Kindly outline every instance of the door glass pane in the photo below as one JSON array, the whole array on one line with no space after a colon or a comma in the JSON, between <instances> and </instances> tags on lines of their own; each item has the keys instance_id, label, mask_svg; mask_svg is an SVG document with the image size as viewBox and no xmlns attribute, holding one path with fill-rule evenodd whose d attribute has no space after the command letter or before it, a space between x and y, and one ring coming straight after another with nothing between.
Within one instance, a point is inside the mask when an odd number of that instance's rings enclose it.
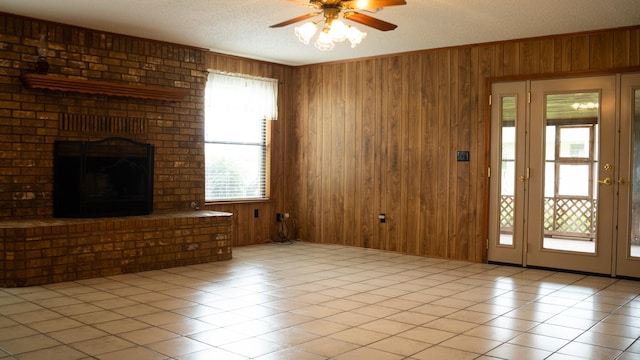
<instances>
[{"instance_id":1,"label":"door glass pane","mask_svg":"<svg viewBox=\"0 0 640 360\"><path fill-rule=\"evenodd\" d=\"M561 144L559 157L564 158L588 158L590 155L590 146L589 142L590 138L590 128L584 127L566 127L560 129L560 144Z\"/></svg>"},{"instance_id":2,"label":"door glass pane","mask_svg":"<svg viewBox=\"0 0 640 360\"><path fill-rule=\"evenodd\" d=\"M499 244L513 246L513 232L515 209L515 184L516 178L515 169L516 141L515 137L516 133L515 129L516 100L515 96L501 97L501 169L500 192L501 196L500 201L500 235Z\"/></svg>"},{"instance_id":3,"label":"door glass pane","mask_svg":"<svg viewBox=\"0 0 640 360\"><path fill-rule=\"evenodd\" d=\"M584 181L585 179L589 179L589 173L592 167L587 164L559 164L558 185L558 190L557 194L560 196L579 197L588 197L590 188L588 181Z\"/></svg>"},{"instance_id":4,"label":"door glass pane","mask_svg":"<svg viewBox=\"0 0 640 360\"><path fill-rule=\"evenodd\" d=\"M597 134L599 119L599 92L584 93L550 94L545 97L546 110L544 197L544 231L543 248L564 251L596 253L597 187L593 186L598 174L597 157Z\"/></svg>"},{"instance_id":5,"label":"door glass pane","mask_svg":"<svg viewBox=\"0 0 640 360\"><path fill-rule=\"evenodd\" d=\"M636 257L640 257L640 90L634 90L633 109L633 131L632 176L632 216L631 240L629 244L630 247L629 252L630 256Z\"/></svg>"}]
</instances>

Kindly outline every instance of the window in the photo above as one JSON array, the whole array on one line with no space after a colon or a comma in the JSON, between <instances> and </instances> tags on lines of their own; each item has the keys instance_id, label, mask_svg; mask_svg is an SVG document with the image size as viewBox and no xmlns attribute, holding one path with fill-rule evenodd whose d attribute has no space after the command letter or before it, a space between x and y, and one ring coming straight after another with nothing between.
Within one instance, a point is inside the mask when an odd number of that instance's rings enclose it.
<instances>
[{"instance_id":1,"label":"window","mask_svg":"<svg viewBox=\"0 0 640 360\"><path fill-rule=\"evenodd\" d=\"M251 77L240 75L214 72L209 75L205 91L205 201L254 200L268 198L268 174L267 169L269 150L267 132L267 121L277 119L277 80Z\"/></svg>"}]
</instances>

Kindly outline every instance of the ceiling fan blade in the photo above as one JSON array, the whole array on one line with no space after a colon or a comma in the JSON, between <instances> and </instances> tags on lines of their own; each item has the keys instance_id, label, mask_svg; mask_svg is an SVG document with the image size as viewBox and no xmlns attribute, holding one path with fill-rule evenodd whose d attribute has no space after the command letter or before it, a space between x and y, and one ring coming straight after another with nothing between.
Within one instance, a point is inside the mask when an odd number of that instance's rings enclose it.
<instances>
[{"instance_id":1,"label":"ceiling fan blade","mask_svg":"<svg viewBox=\"0 0 640 360\"><path fill-rule=\"evenodd\" d=\"M381 20L372 17L367 15L355 12L345 12L343 16L347 19L351 20L370 27L383 31L387 31L394 30L397 26L397 25Z\"/></svg>"},{"instance_id":2,"label":"ceiling fan blade","mask_svg":"<svg viewBox=\"0 0 640 360\"><path fill-rule=\"evenodd\" d=\"M311 18L321 14L321 12L313 12L315 13L310 13L290 19L280 23L269 26L272 28L282 27Z\"/></svg>"},{"instance_id":3,"label":"ceiling fan blade","mask_svg":"<svg viewBox=\"0 0 640 360\"><path fill-rule=\"evenodd\" d=\"M375 9L390 6L402 5L406 5L406 0L351 0L349 1L342 1L343 8L356 9Z\"/></svg>"}]
</instances>

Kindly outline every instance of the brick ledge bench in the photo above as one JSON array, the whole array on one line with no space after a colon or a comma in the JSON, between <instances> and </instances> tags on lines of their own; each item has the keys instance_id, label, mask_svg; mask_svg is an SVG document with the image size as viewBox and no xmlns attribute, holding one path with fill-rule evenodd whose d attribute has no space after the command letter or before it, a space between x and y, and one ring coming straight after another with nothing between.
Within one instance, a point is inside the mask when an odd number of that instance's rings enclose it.
<instances>
[{"instance_id":1,"label":"brick ledge bench","mask_svg":"<svg viewBox=\"0 0 640 360\"><path fill-rule=\"evenodd\" d=\"M167 268L232 259L232 213L212 211L185 211L178 212L155 213L150 215L83 219L58 218L11 221L0 221L0 287L13 287L37 285Z\"/></svg>"}]
</instances>

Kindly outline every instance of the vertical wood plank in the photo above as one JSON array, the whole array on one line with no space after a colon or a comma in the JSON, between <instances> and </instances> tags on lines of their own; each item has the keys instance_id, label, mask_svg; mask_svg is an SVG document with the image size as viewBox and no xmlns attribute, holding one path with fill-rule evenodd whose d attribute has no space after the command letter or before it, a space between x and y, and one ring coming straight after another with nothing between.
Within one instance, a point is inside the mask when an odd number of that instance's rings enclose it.
<instances>
[{"instance_id":1,"label":"vertical wood plank","mask_svg":"<svg viewBox=\"0 0 640 360\"><path fill-rule=\"evenodd\" d=\"M540 40L530 40L528 41L524 41L519 48L520 53L518 57L520 61L519 72L521 74L530 74L539 72L540 58Z\"/></svg>"},{"instance_id":2,"label":"vertical wood plank","mask_svg":"<svg viewBox=\"0 0 640 360\"><path fill-rule=\"evenodd\" d=\"M613 33L598 33L589 36L589 65L590 69L601 69L610 68L613 64Z\"/></svg>"},{"instance_id":3,"label":"vertical wood plank","mask_svg":"<svg viewBox=\"0 0 640 360\"><path fill-rule=\"evenodd\" d=\"M424 150L421 162L421 184L420 203L421 213L420 220L420 255L438 256L437 245L441 238L437 230L439 219L439 210L442 206L437 202L440 171L439 156L440 139L439 128L439 93L438 89L440 85L439 73L439 52L433 51L423 55L422 72L423 76L422 83L425 93L423 98L424 120L421 125L421 142Z\"/></svg>"},{"instance_id":4,"label":"vertical wood plank","mask_svg":"<svg viewBox=\"0 0 640 360\"><path fill-rule=\"evenodd\" d=\"M539 65L538 72L543 73L550 73L554 72L555 66L554 62L555 58L554 55L554 51L555 43L553 39L543 39L539 41Z\"/></svg>"},{"instance_id":5,"label":"vertical wood plank","mask_svg":"<svg viewBox=\"0 0 640 360\"><path fill-rule=\"evenodd\" d=\"M424 121L423 108L423 91L422 56L418 53L410 55L407 66L403 67L403 79L407 84L406 88L407 94L402 96L408 101L407 110L403 114L406 129L404 133L406 137L403 158L403 168L402 172L405 176L407 204L403 217L406 222L403 238L406 243L406 252L414 254L420 254L420 224L421 204L421 188L422 176L420 160L424 155L422 149L422 125Z\"/></svg>"},{"instance_id":6,"label":"vertical wood plank","mask_svg":"<svg viewBox=\"0 0 640 360\"><path fill-rule=\"evenodd\" d=\"M379 101L375 101L379 109L375 112L379 115L376 120L376 143L375 147L376 161L376 189L375 195L376 212L381 213L386 213L387 200L386 191L388 179L387 175L388 157L387 121L388 119L388 100L389 96L388 91L389 82L388 59L385 58L376 60L377 73L380 81L377 87L379 92L377 95ZM382 223L377 222L376 231L376 248L381 249L387 249L387 227Z\"/></svg>"},{"instance_id":7,"label":"vertical wood plank","mask_svg":"<svg viewBox=\"0 0 640 360\"><path fill-rule=\"evenodd\" d=\"M375 207L376 201L375 191L376 187L375 176L377 167L376 158L376 128L375 124L377 116L376 79L377 78L375 61L368 60L361 63L360 72L362 77L361 84L363 89L362 94L362 111L361 120L362 144L360 153L361 157L361 193L357 194L358 203L361 207L359 214L362 222L360 228L361 240L365 248L374 246L375 213L376 213Z\"/></svg>"},{"instance_id":8,"label":"vertical wood plank","mask_svg":"<svg viewBox=\"0 0 640 360\"><path fill-rule=\"evenodd\" d=\"M361 234L358 232L359 228L356 216L357 212L355 195L359 193L358 185L360 182L359 174L358 149L361 145L358 129L361 124L360 115L357 110L361 104L358 94L359 87L357 69L357 63L350 62L345 64L345 85L343 105L345 107L344 128L345 139L343 152L345 156L344 177L344 187L343 210L344 223L341 236L344 240L345 245L354 246L361 246Z\"/></svg>"},{"instance_id":9,"label":"vertical wood plank","mask_svg":"<svg viewBox=\"0 0 640 360\"><path fill-rule=\"evenodd\" d=\"M450 137L456 129L452 129L451 118L451 89L453 85L450 77L451 49L445 49L438 52L438 121L438 148L437 152L438 156L435 167L436 171L434 180L437 185L436 196L437 212L436 239L445 239L444 241L438 240L433 244L435 248L430 250L430 254L440 257L449 257L449 245L453 240L449 234L451 217L450 210L450 192L454 190L450 187L450 171L449 160L451 153L451 144Z\"/></svg>"},{"instance_id":10,"label":"vertical wood plank","mask_svg":"<svg viewBox=\"0 0 640 360\"><path fill-rule=\"evenodd\" d=\"M626 30L619 30L614 32L613 49L613 67L628 67L630 63L630 52L630 31Z\"/></svg>"},{"instance_id":11,"label":"vertical wood plank","mask_svg":"<svg viewBox=\"0 0 640 360\"><path fill-rule=\"evenodd\" d=\"M580 35L578 36L573 36L571 40L571 70L577 71L581 70L585 70L589 69L590 65L590 56L589 39L590 39L588 35Z\"/></svg>"},{"instance_id":12,"label":"vertical wood plank","mask_svg":"<svg viewBox=\"0 0 640 360\"><path fill-rule=\"evenodd\" d=\"M401 210L402 204L402 190L403 186L401 169L402 159L401 145L402 139L402 80L401 76L402 72L402 67L400 57L393 57L388 59L388 67L387 72L389 76L386 89L388 106L386 114L387 142L386 148L388 152L385 178L387 179L384 191L388 196L386 199L386 210L388 218L385 224L387 235L385 250L401 251L400 241L400 237L402 222Z\"/></svg>"}]
</instances>

